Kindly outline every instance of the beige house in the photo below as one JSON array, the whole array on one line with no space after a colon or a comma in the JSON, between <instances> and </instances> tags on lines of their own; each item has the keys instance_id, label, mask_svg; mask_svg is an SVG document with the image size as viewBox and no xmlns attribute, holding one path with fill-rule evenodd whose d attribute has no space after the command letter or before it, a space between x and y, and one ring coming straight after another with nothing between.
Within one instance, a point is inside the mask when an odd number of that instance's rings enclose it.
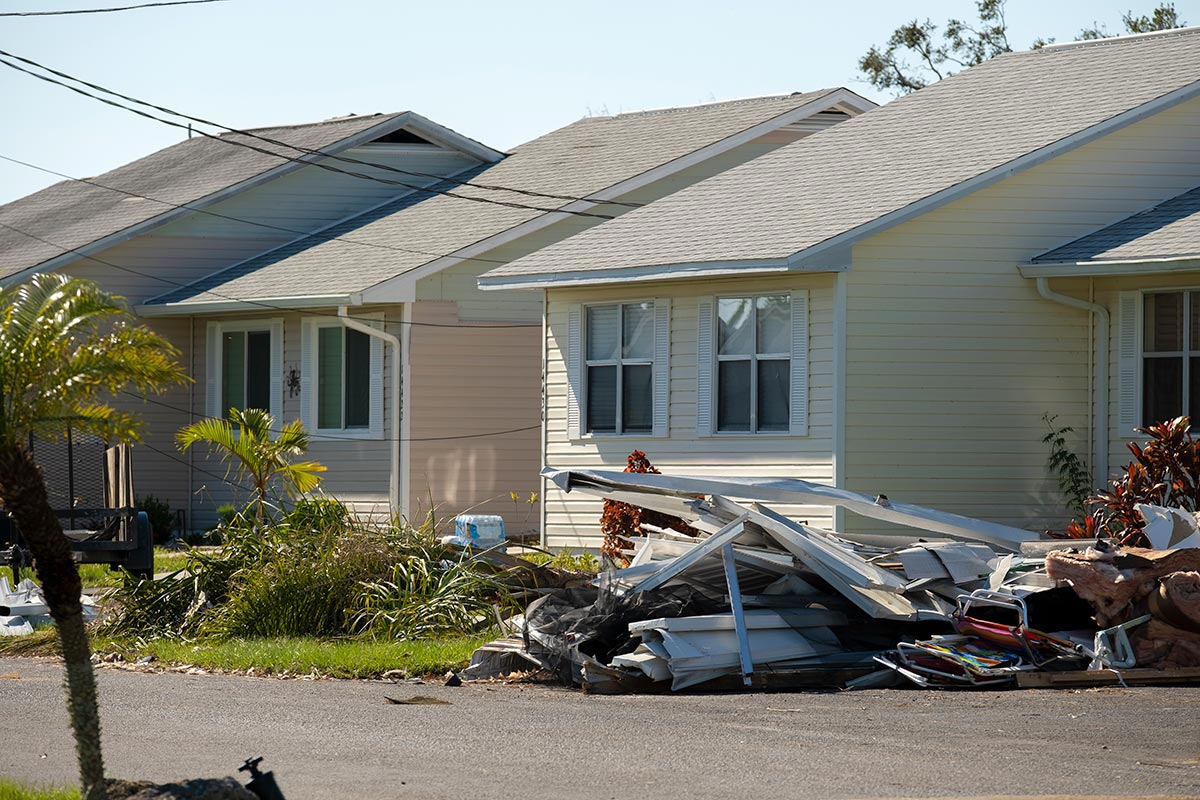
<instances>
[{"instance_id":1,"label":"beige house","mask_svg":"<svg viewBox=\"0 0 1200 800\"><path fill-rule=\"evenodd\" d=\"M1122 465L1123 443L1142 422L1200 408L1200 294L1200 245L1196 187L1200 186L1200 28L1008 53L901 99L481 276L485 290L539 289L546 302L545 464L550 467L619 467L630 450L641 449L665 472L800 477L1032 529L1064 525L1067 511L1047 465L1045 413L1076 430L1075 446L1098 478ZM598 503L549 488L544 509L544 539L549 545L596 546ZM881 524L817 506L790 513L841 530L869 533Z\"/></svg>"},{"instance_id":2,"label":"beige house","mask_svg":"<svg viewBox=\"0 0 1200 800\"><path fill-rule=\"evenodd\" d=\"M238 135L186 142L86 183L62 184L0 209L0 262L9 281L42 269L60 269L94 278L131 299L140 315L175 343L196 383L163 397L134 402L148 422L147 441L135 458L137 489L189 509L190 527L211 525L217 505L232 497L221 467L198 454L179 455L172 434L190 419L223 415L231 407L264 406L281 419L302 418L314 438L310 455L328 466L324 489L366 514L499 513L515 532L537 528L538 509L523 500L539 490L542 299L527 292L480 292L478 275L869 110L874 105L844 88L579 120L503 154L412 113L359 118L251 133L280 143L266 147L280 156L246 151Z\"/></svg>"}]
</instances>

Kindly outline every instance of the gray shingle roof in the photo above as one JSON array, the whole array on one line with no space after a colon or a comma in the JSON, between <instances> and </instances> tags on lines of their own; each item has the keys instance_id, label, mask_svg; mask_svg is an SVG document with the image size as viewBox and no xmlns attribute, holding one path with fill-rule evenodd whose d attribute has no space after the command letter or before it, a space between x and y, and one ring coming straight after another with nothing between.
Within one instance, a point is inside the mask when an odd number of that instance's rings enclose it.
<instances>
[{"instance_id":1,"label":"gray shingle roof","mask_svg":"<svg viewBox=\"0 0 1200 800\"><path fill-rule=\"evenodd\" d=\"M0 225L0 279L60 256L66 248L78 249L171 211L172 207L69 179L0 207L0 222L63 246L55 247ZM188 204L284 165L287 160L228 143L240 141L294 157L298 153L237 134L226 134L217 139L196 136L91 179L99 184L176 204ZM300 125L255 129L253 133L310 149L324 149L398 116L375 114Z\"/></svg>"},{"instance_id":2,"label":"gray shingle roof","mask_svg":"<svg viewBox=\"0 0 1200 800\"><path fill-rule=\"evenodd\" d=\"M189 304L288 297L343 295L361 291L537 217L544 212L496 206L417 192L330 228L321 235L304 239L203 279L190 286L153 299L149 304ZM587 196L818 99L836 90L810 92L583 119L519 146L503 160L476 169L464 177L487 184L576 197ZM561 207L565 202L468 187L447 187L456 192L548 208ZM394 249L383 249L335 240L338 235Z\"/></svg>"},{"instance_id":3,"label":"gray shingle roof","mask_svg":"<svg viewBox=\"0 0 1200 800\"><path fill-rule=\"evenodd\" d=\"M1049 145L1082 130L1200 80L1200 29L1149 36L1098 41L1004 55L681 191L659 202L484 274L484 283L531 276L696 263L785 259Z\"/></svg>"},{"instance_id":4,"label":"gray shingle roof","mask_svg":"<svg viewBox=\"0 0 1200 800\"><path fill-rule=\"evenodd\" d=\"M1200 188L1196 188L1164 202L1157 206L1129 217L1033 258L1033 263L1075 263L1093 261L1134 261L1142 259L1200 256Z\"/></svg>"}]
</instances>

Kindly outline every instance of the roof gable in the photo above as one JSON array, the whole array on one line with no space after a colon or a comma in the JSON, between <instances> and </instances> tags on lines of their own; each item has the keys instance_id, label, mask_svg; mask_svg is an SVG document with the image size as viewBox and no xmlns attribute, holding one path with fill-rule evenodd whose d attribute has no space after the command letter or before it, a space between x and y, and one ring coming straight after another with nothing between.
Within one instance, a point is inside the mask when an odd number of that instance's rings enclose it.
<instances>
[{"instance_id":1,"label":"roof gable","mask_svg":"<svg viewBox=\"0 0 1200 800\"><path fill-rule=\"evenodd\" d=\"M452 256L476 244L485 249L492 238L540 219L559 220L565 216L555 210L591 207L587 200L564 203L475 187L456 187L455 193L542 207L543 210L485 205L452 197L411 195L334 225L320 235L293 243L151 300L143 309L155 314L151 306L174 305L180 312L201 305L220 306L232 302L286 297L347 297L428 265L458 263L482 254ZM813 104L848 101L871 105L844 89L822 91L583 119L519 146L502 161L454 177L492 186L502 186L602 201L612 188L774 119L785 119ZM374 247L352 246L337 238L345 235Z\"/></svg>"},{"instance_id":2,"label":"roof gable","mask_svg":"<svg viewBox=\"0 0 1200 800\"><path fill-rule=\"evenodd\" d=\"M0 279L11 279L35 270L53 269L80 256L72 251L94 252L189 211L172 206L205 205L302 167L306 157L296 151L241 134L228 133L218 137L193 137L84 182L69 179L0 207ZM248 133L302 148L335 153L408 125L466 151L483 152L495 159L499 154L410 112L338 118L317 123L254 129ZM156 198L157 202L132 195Z\"/></svg>"},{"instance_id":3,"label":"roof gable","mask_svg":"<svg viewBox=\"0 0 1200 800\"><path fill-rule=\"evenodd\" d=\"M1200 29L1189 29L1150 36L1105 40L1003 55L880 108L691 187L648 207L483 275L482 285L503 286L581 280L613 280L625 270L653 273L697 265L754 266L785 269L808 257L813 268L841 266L847 254L827 252L1006 176L1056 152L1150 113L1156 104L1176 103L1200 92ZM822 250L831 263L820 264Z\"/></svg>"}]
</instances>

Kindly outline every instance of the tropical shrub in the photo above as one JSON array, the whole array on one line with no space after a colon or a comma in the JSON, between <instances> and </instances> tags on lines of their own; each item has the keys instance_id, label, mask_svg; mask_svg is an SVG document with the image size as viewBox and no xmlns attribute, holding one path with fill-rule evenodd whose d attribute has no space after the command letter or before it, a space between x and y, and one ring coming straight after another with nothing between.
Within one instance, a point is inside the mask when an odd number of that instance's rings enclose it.
<instances>
[{"instance_id":1,"label":"tropical shrub","mask_svg":"<svg viewBox=\"0 0 1200 800\"><path fill-rule=\"evenodd\" d=\"M138 510L146 512L152 532L155 544L162 544L170 539L175 529L175 517L168 503L152 495L146 495L136 501L135 505Z\"/></svg>"},{"instance_id":2,"label":"tropical shrub","mask_svg":"<svg viewBox=\"0 0 1200 800\"><path fill-rule=\"evenodd\" d=\"M1097 527L1118 538L1123 544L1135 546L1150 546L1143 532L1145 521L1135 507L1138 503L1182 508L1193 512L1200 508L1200 446L1190 433L1190 419L1182 416L1137 430L1150 438L1144 445L1128 441L1127 446L1133 456L1133 461L1126 465L1120 477L1112 481L1108 491L1098 493L1091 500L1099 505Z\"/></svg>"}]
</instances>

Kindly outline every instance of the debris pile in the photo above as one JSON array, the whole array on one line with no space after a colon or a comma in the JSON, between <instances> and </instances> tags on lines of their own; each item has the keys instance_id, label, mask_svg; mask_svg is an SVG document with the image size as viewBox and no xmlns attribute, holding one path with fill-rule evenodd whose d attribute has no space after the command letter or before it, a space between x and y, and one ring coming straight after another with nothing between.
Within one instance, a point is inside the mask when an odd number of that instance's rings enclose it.
<instances>
[{"instance_id":1,"label":"debris pile","mask_svg":"<svg viewBox=\"0 0 1200 800\"><path fill-rule=\"evenodd\" d=\"M0 577L0 636L25 635L33 633L35 625L51 623L49 607L45 602L41 589L30 579L21 580L14 589L6 577ZM92 621L97 614L94 602L90 596L82 595L84 621Z\"/></svg>"},{"instance_id":2,"label":"debris pile","mask_svg":"<svg viewBox=\"0 0 1200 800\"><path fill-rule=\"evenodd\" d=\"M644 535L621 542L630 566L600 574L591 587L562 589L536 600L513 622L515 635L478 650L464 678L485 677L531 663L594 691L679 690L691 687L883 686L903 684L943 688L1014 685L1031 673L1127 669L1134 666L1200 666L1200 549L1161 551L1120 550L1102 541L1042 541L1032 532L798 480L696 477L599 471L546 471L561 489L616 500L680 520L698 535L643 524ZM913 528L917 531L841 536L797 521L771 508L775 506L839 506L866 517Z\"/></svg>"}]
</instances>

